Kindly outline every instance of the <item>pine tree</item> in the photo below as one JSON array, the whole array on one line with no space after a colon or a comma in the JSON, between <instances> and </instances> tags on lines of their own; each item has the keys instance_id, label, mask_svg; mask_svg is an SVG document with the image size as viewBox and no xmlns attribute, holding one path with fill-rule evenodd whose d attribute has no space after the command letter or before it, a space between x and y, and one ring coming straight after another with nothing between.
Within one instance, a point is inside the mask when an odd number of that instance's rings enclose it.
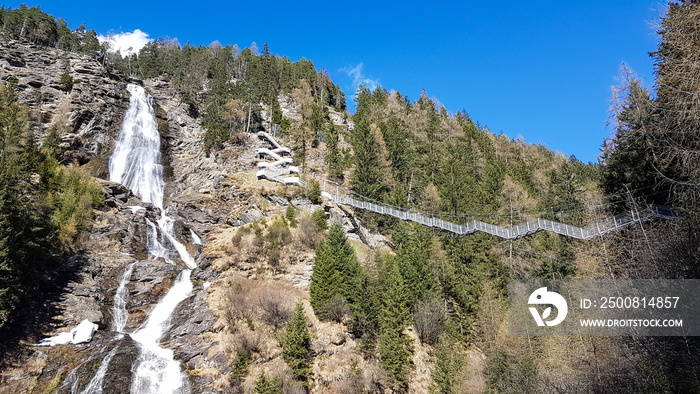
<instances>
[{"instance_id":1,"label":"pine tree","mask_svg":"<svg viewBox=\"0 0 700 394\"><path fill-rule=\"evenodd\" d=\"M655 116L657 123L652 144L655 168L663 173L664 183L673 187L677 206L681 205L689 211L696 211L700 203L700 128L700 103L697 96L700 91L700 80L694 76L700 74L700 43L696 38L700 32L700 26L697 22L700 17L700 3L696 1L669 2L669 7L658 32L660 36L659 49L653 53L656 69L656 99L654 103L657 112Z\"/></svg>"},{"instance_id":2,"label":"pine tree","mask_svg":"<svg viewBox=\"0 0 700 394\"><path fill-rule=\"evenodd\" d=\"M17 299L21 286L36 278L42 270L46 255L54 248L55 232L51 223L45 194L46 174L41 174L40 167L44 159L35 144L33 135L27 126L27 110L17 102L13 86L0 85L0 326L4 322Z\"/></svg>"},{"instance_id":3,"label":"pine tree","mask_svg":"<svg viewBox=\"0 0 700 394\"><path fill-rule=\"evenodd\" d=\"M382 177L378 169L380 168L379 157L379 147L371 132L370 125L364 121L357 122L352 133L352 144L354 155L354 161L355 167L350 179L353 191L363 196L376 200L380 200L386 187L381 183Z\"/></svg>"},{"instance_id":4,"label":"pine tree","mask_svg":"<svg viewBox=\"0 0 700 394\"><path fill-rule=\"evenodd\" d=\"M301 383L303 387L308 388L308 378L311 374L310 362L311 340L308 328L308 324L303 305L298 303L286 331L284 335L280 340L283 350L283 357L292 370L293 377Z\"/></svg>"},{"instance_id":5,"label":"pine tree","mask_svg":"<svg viewBox=\"0 0 700 394\"><path fill-rule=\"evenodd\" d=\"M208 92L202 122L207 131L204 138L205 150L208 154L211 150L216 150L221 148L224 142L228 140L230 133L229 123L223 118L226 111L226 104L232 97L233 91L233 87L230 81L231 77L229 72L233 49L232 47L228 47L216 49L209 66L209 80L207 84Z\"/></svg>"},{"instance_id":6,"label":"pine tree","mask_svg":"<svg viewBox=\"0 0 700 394\"><path fill-rule=\"evenodd\" d=\"M661 204L667 204L670 197L667 193L654 193L663 180L655 167L653 147L654 113L654 107L648 91L641 86L641 81L634 77L634 73L630 69L623 65L621 69L622 86L614 88L614 117L612 121L615 127L615 136L603 146L602 150L600 167L602 174L601 185L606 195L612 195L615 202L623 201L628 198L627 191L642 190L644 194L651 195L650 202Z\"/></svg>"},{"instance_id":7,"label":"pine tree","mask_svg":"<svg viewBox=\"0 0 700 394\"><path fill-rule=\"evenodd\" d=\"M407 301L407 290L398 264L389 256L385 264L382 281L384 292L382 296L382 305L379 316L379 326L380 330L379 341L380 365L386 372L392 383L393 389L400 392L404 392L408 390L407 370L409 366L411 354L410 339L402 333L409 321L410 317Z\"/></svg>"},{"instance_id":8,"label":"pine tree","mask_svg":"<svg viewBox=\"0 0 700 394\"><path fill-rule=\"evenodd\" d=\"M411 310L416 301L430 294L434 295L439 294L440 290L438 281L430 270L428 261L430 256L432 237L431 235L420 231L420 225L413 223L408 224L401 223L398 231L406 234L396 234L396 259L403 279L405 284L407 297L406 302L408 308Z\"/></svg>"},{"instance_id":9,"label":"pine tree","mask_svg":"<svg viewBox=\"0 0 700 394\"><path fill-rule=\"evenodd\" d=\"M379 332L379 322L378 318L381 307L381 289L376 280L371 279L366 273L362 273L358 280L357 300L352 306L352 319L350 327L354 335L361 339L360 346L364 354L368 356L374 356L376 351L376 343Z\"/></svg>"},{"instance_id":10,"label":"pine tree","mask_svg":"<svg viewBox=\"0 0 700 394\"><path fill-rule=\"evenodd\" d=\"M301 162L304 168L307 156L307 152L315 138L315 131L313 128L312 120L315 106L312 95L311 88L305 79L299 81L298 87L292 91L292 97L294 101L299 107L299 111L302 116L302 120L292 132L291 136L294 143L294 153Z\"/></svg>"},{"instance_id":11,"label":"pine tree","mask_svg":"<svg viewBox=\"0 0 700 394\"><path fill-rule=\"evenodd\" d=\"M341 225L336 223L331 226L327 237L319 245L316 250L316 258L310 284L310 301L316 315L321 319L329 318L325 307L332 299L339 296L352 305L356 300L357 278L360 271L353 247L349 243Z\"/></svg>"},{"instance_id":12,"label":"pine tree","mask_svg":"<svg viewBox=\"0 0 700 394\"><path fill-rule=\"evenodd\" d=\"M432 373L433 380L433 384L431 388L431 393L450 394L457 392L455 386L459 372L463 366L463 361L458 353L451 349L449 345L443 342L437 346L435 366Z\"/></svg>"},{"instance_id":13,"label":"pine tree","mask_svg":"<svg viewBox=\"0 0 700 394\"><path fill-rule=\"evenodd\" d=\"M351 135L351 142L354 156L353 157L354 169L350 178L350 183L354 192L375 200L380 200L386 189L381 183L382 175L378 170L380 166L379 153L380 148L371 131L370 126L373 121L373 107L386 101L386 93L378 87L374 93L362 85L358 89L356 97L356 113L352 116L356 126Z\"/></svg>"},{"instance_id":14,"label":"pine tree","mask_svg":"<svg viewBox=\"0 0 700 394\"><path fill-rule=\"evenodd\" d=\"M48 157L57 158L61 152L60 143L60 137L58 131L58 127L55 123L49 130L44 140L41 148L44 154L46 154Z\"/></svg>"},{"instance_id":15,"label":"pine tree","mask_svg":"<svg viewBox=\"0 0 700 394\"><path fill-rule=\"evenodd\" d=\"M342 181L343 175L342 156L338 145L339 143L339 132L333 124L329 123L327 127L326 140L326 153L324 158L325 162L328 166L328 177L335 180Z\"/></svg>"},{"instance_id":16,"label":"pine tree","mask_svg":"<svg viewBox=\"0 0 700 394\"><path fill-rule=\"evenodd\" d=\"M277 379L272 379L267 377L263 371L256 381L255 390L256 394L283 394L283 389L280 383Z\"/></svg>"},{"instance_id":17,"label":"pine tree","mask_svg":"<svg viewBox=\"0 0 700 394\"><path fill-rule=\"evenodd\" d=\"M307 196L313 204L321 204L322 200L322 192L320 187L320 183L314 179L310 179L308 186L308 191Z\"/></svg>"},{"instance_id":18,"label":"pine tree","mask_svg":"<svg viewBox=\"0 0 700 394\"><path fill-rule=\"evenodd\" d=\"M296 226L296 220L295 215L296 217L296 211L295 207L291 204L289 204L286 209L285 216L286 219L289 224L290 227L295 228Z\"/></svg>"}]
</instances>

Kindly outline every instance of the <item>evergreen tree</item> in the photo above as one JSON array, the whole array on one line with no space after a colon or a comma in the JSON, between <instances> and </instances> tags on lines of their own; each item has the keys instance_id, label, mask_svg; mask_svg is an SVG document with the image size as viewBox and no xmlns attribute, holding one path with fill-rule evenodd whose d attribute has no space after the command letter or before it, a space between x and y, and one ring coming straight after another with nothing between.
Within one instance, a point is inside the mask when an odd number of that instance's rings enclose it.
<instances>
[{"instance_id":1,"label":"evergreen tree","mask_svg":"<svg viewBox=\"0 0 700 394\"><path fill-rule=\"evenodd\" d=\"M361 348L364 354L372 357L375 353L377 337L379 333L379 313L381 306L380 298L382 293L381 286L366 273L361 273L358 282L357 300L352 306L352 316L351 329L354 334L361 339Z\"/></svg>"},{"instance_id":2,"label":"evergreen tree","mask_svg":"<svg viewBox=\"0 0 700 394\"><path fill-rule=\"evenodd\" d=\"M343 174L342 155L338 146L340 134L337 128L332 124L328 122L326 136L326 151L324 159L326 164L328 165L328 177L338 181L343 181Z\"/></svg>"},{"instance_id":3,"label":"evergreen tree","mask_svg":"<svg viewBox=\"0 0 700 394\"><path fill-rule=\"evenodd\" d=\"M277 379L268 378L263 371L256 381L255 388L255 394L283 394L283 389L280 383Z\"/></svg>"},{"instance_id":4,"label":"evergreen tree","mask_svg":"<svg viewBox=\"0 0 700 394\"><path fill-rule=\"evenodd\" d=\"M435 364L432 375L433 377L433 384L431 388L431 393L448 394L457 393L455 386L458 379L459 373L463 365L463 361L458 353L451 349L447 343L443 342L437 346Z\"/></svg>"},{"instance_id":5,"label":"evergreen tree","mask_svg":"<svg viewBox=\"0 0 700 394\"><path fill-rule=\"evenodd\" d=\"M57 158L61 152L60 145L60 137L58 131L58 126L55 124L50 127L50 128L42 144L41 149L43 153L52 158Z\"/></svg>"},{"instance_id":6,"label":"evergreen tree","mask_svg":"<svg viewBox=\"0 0 700 394\"><path fill-rule=\"evenodd\" d=\"M652 146L655 170L663 174L664 184L673 188L675 203L691 211L696 211L700 205L700 150L700 103L697 96L700 91L700 80L694 76L700 74L700 43L696 38L700 33L700 26L697 22L700 17L700 3L696 1L669 2L669 7L658 32L661 37L658 50L653 53L656 69L656 83L655 118L657 126L652 134Z\"/></svg>"},{"instance_id":7,"label":"evergreen tree","mask_svg":"<svg viewBox=\"0 0 700 394\"><path fill-rule=\"evenodd\" d=\"M385 187L381 182L382 176L379 171L380 166L379 159L379 147L371 132L370 125L364 121L357 122L352 133L352 143L354 155L354 161L355 167L350 179L353 191L363 196L376 200L381 200Z\"/></svg>"},{"instance_id":8,"label":"evergreen tree","mask_svg":"<svg viewBox=\"0 0 700 394\"><path fill-rule=\"evenodd\" d=\"M41 167L43 156L36 147L33 135L27 126L27 110L17 102L13 86L0 85L0 325L4 322L16 301L22 285L36 278L43 269L43 265L48 252L54 249L55 231L50 222L49 208L46 203L45 185L49 174L42 174Z\"/></svg>"},{"instance_id":9,"label":"evergreen tree","mask_svg":"<svg viewBox=\"0 0 700 394\"><path fill-rule=\"evenodd\" d=\"M315 133L313 117L316 106L314 103L310 86L305 79L299 80L299 86L292 91L292 98L299 107L302 118L301 123L295 128L291 134L292 139L294 142L294 153L301 162L303 167L305 166L307 154L307 150L310 149L312 144L315 139Z\"/></svg>"},{"instance_id":10,"label":"evergreen tree","mask_svg":"<svg viewBox=\"0 0 700 394\"><path fill-rule=\"evenodd\" d=\"M310 359L311 346L308 325L303 305L298 303L286 331L284 335L280 340L283 350L283 357L290 367L294 378L300 382L302 386L308 389L308 378L311 374Z\"/></svg>"},{"instance_id":11,"label":"evergreen tree","mask_svg":"<svg viewBox=\"0 0 700 394\"><path fill-rule=\"evenodd\" d=\"M327 304L336 297L341 297L350 304L356 301L357 278L360 271L353 247L349 243L341 225L335 222L331 227L327 236L319 245L316 250L316 258L310 284L310 301L316 315L321 319L328 319Z\"/></svg>"},{"instance_id":12,"label":"evergreen tree","mask_svg":"<svg viewBox=\"0 0 700 394\"><path fill-rule=\"evenodd\" d=\"M290 227L295 228L296 226L296 217L295 219L296 214L296 210L292 204L289 204L286 209L285 216L286 219L290 226Z\"/></svg>"},{"instance_id":13,"label":"evergreen tree","mask_svg":"<svg viewBox=\"0 0 700 394\"><path fill-rule=\"evenodd\" d=\"M406 304L410 311L416 301L430 294L434 295L439 294L440 290L439 283L430 270L428 261L430 256L432 238L431 234L420 231L420 225L413 223L401 223L398 228L398 232L396 235L396 258L406 289Z\"/></svg>"},{"instance_id":14,"label":"evergreen tree","mask_svg":"<svg viewBox=\"0 0 700 394\"><path fill-rule=\"evenodd\" d=\"M231 77L229 71L233 48L228 46L215 51L209 69L208 93L202 123L206 129L206 133L204 138L205 150L208 154L211 150L216 150L221 148L223 143L227 141L230 133L229 124L224 117L226 110L226 104L232 96L233 92L233 87L230 82Z\"/></svg>"},{"instance_id":15,"label":"evergreen tree","mask_svg":"<svg viewBox=\"0 0 700 394\"><path fill-rule=\"evenodd\" d=\"M391 114L385 122L381 122L381 128L388 153L387 160L391 163L391 167L394 180L400 184L405 184L409 182L411 177L413 165L418 159L412 146L412 138L405 123L394 114Z\"/></svg>"},{"instance_id":16,"label":"evergreen tree","mask_svg":"<svg viewBox=\"0 0 700 394\"><path fill-rule=\"evenodd\" d=\"M477 212L483 209L484 197L474 164L473 151L470 138L466 139L461 139L447 144L444 155L438 161L439 169L434 177L437 186L441 197L441 211L454 213L471 212Z\"/></svg>"},{"instance_id":17,"label":"evergreen tree","mask_svg":"<svg viewBox=\"0 0 700 394\"><path fill-rule=\"evenodd\" d=\"M601 157L601 185L606 195L612 195L613 201L623 201L629 197L628 192L639 191L647 195L652 195L649 201L661 204L667 204L670 197L667 193L655 193L658 189L662 182L661 175L654 162L653 142L654 114L653 104L648 91L641 86L641 81L635 77L632 71L625 66L621 68L623 85L614 89L615 111L613 122L615 126L615 136L603 146Z\"/></svg>"},{"instance_id":18,"label":"evergreen tree","mask_svg":"<svg viewBox=\"0 0 700 394\"><path fill-rule=\"evenodd\" d=\"M307 196L313 204L321 204L322 200L321 190L319 182L315 179L311 179L308 185L309 189L308 190Z\"/></svg>"},{"instance_id":19,"label":"evergreen tree","mask_svg":"<svg viewBox=\"0 0 700 394\"><path fill-rule=\"evenodd\" d=\"M399 266L392 258L388 256L383 273L382 283L383 287L382 304L379 316L379 326L380 330L379 341L380 365L386 372L392 384L393 389L400 392L406 392L408 388L407 370L410 362L411 352L410 339L403 332L410 319L407 292Z\"/></svg>"}]
</instances>

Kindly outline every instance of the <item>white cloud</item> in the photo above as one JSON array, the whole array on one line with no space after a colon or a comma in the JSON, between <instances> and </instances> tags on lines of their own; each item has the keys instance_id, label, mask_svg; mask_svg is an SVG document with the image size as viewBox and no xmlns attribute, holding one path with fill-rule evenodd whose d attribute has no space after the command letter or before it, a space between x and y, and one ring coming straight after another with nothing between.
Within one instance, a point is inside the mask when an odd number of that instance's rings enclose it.
<instances>
[{"instance_id":1,"label":"white cloud","mask_svg":"<svg viewBox=\"0 0 700 394\"><path fill-rule=\"evenodd\" d=\"M128 33L110 34L106 36L98 35L98 40L102 43L109 42L109 52L117 52L124 56L125 56L137 53L150 41L148 34L138 29L137 29L132 32Z\"/></svg>"},{"instance_id":2,"label":"white cloud","mask_svg":"<svg viewBox=\"0 0 700 394\"><path fill-rule=\"evenodd\" d=\"M371 78L365 75L363 71L364 63L360 63L353 67L347 66L341 69L340 71L345 72L349 76L353 78L353 85L355 92L360 85L363 85L373 91L379 84L379 80Z\"/></svg>"}]
</instances>

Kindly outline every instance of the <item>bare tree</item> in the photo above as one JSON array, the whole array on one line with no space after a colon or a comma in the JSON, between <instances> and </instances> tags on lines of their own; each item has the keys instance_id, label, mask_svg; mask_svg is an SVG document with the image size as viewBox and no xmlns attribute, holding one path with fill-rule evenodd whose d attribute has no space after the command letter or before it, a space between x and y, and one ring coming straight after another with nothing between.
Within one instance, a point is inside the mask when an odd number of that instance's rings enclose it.
<instances>
[{"instance_id":1,"label":"bare tree","mask_svg":"<svg viewBox=\"0 0 700 394\"><path fill-rule=\"evenodd\" d=\"M433 345L437 344L441 333L443 332L443 325L445 317L445 308L440 298L436 296L430 295L416 302L415 310L413 314L414 320L414 326L422 343Z\"/></svg>"}]
</instances>

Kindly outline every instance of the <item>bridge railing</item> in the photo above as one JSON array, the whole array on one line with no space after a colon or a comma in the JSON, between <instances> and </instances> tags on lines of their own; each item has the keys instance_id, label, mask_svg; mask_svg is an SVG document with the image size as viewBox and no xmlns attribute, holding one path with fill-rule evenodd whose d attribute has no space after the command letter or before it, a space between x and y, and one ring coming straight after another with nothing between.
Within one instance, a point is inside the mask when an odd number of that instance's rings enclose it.
<instances>
[{"instance_id":1,"label":"bridge railing","mask_svg":"<svg viewBox=\"0 0 700 394\"><path fill-rule=\"evenodd\" d=\"M413 210L393 206L376 202L366 201L354 198L345 188L341 188L337 183L326 180L324 184L324 192L328 193L336 203L395 217L401 220L412 221L424 225L463 235L470 234L480 231L505 239L515 239L530 235L540 231L548 231L579 239L590 239L654 216L660 217L664 216L677 217L677 215L671 208L650 206L650 210L645 210L642 214L633 212L621 214L611 218L606 218L584 227L579 227L542 218L538 218L509 227L504 227L477 220L473 220L463 225L432 216L426 216Z\"/></svg>"}]
</instances>

